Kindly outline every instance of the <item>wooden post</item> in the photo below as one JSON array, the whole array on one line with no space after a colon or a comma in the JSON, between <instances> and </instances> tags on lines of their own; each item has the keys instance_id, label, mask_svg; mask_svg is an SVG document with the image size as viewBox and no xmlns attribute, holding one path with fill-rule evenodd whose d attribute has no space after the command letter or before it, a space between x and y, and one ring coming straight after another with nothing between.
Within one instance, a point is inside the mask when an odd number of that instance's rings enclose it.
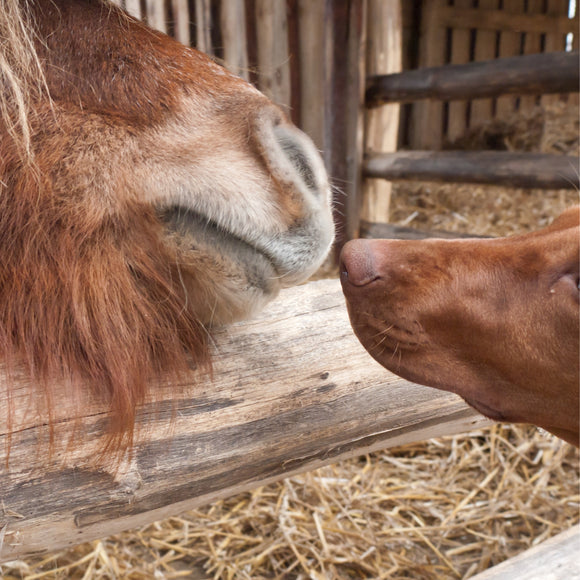
<instances>
[{"instance_id":1,"label":"wooden post","mask_svg":"<svg viewBox=\"0 0 580 580\"><path fill-rule=\"evenodd\" d=\"M325 113L324 92L324 26L325 4L319 0L298 0L299 33L300 40L299 49L300 77L300 127L311 137L318 148L322 149L324 145L324 117Z\"/></svg>"},{"instance_id":2,"label":"wooden post","mask_svg":"<svg viewBox=\"0 0 580 580\"><path fill-rule=\"evenodd\" d=\"M70 419L70 403L60 400L55 412L55 448L51 457L43 453L38 442L43 433L42 419L29 412L26 395L30 386L23 379L12 400L17 407L18 422L12 428L12 451L8 470L0 456L0 562L45 553L155 521L235 493L349 457L391 446L464 431L491 424L453 394L415 385L389 373L369 356L352 333L338 280L324 280L288 290L257 319L231 327L217 334L213 379L197 377L186 393L172 385L158 385L165 402L141 407L138 417L138 440L131 459L115 467L94 465L94 450L101 440L106 413L96 401L82 407L82 424L74 432ZM5 405L0 405L0 453L5 450L6 428ZM76 438L74 450L64 451L73 432Z\"/></svg>"},{"instance_id":3,"label":"wooden post","mask_svg":"<svg viewBox=\"0 0 580 580\"><path fill-rule=\"evenodd\" d=\"M141 5L140 0L125 0L125 9L129 14L138 19L141 19L142 17Z\"/></svg>"},{"instance_id":4,"label":"wooden post","mask_svg":"<svg viewBox=\"0 0 580 580\"><path fill-rule=\"evenodd\" d=\"M454 100L448 104L448 119L446 135L447 139L452 141L464 134L468 125L468 114L469 100ZM470 60L471 29L464 27L459 28L453 28L451 31L451 47L450 64L454 65L463 64L467 64ZM473 5L472 0L455 0L454 8L469 8Z\"/></svg>"},{"instance_id":5,"label":"wooden post","mask_svg":"<svg viewBox=\"0 0 580 580\"><path fill-rule=\"evenodd\" d=\"M188 46L191 44L190 31L190 14L187 0L171 0L173 13L174 37L180 42Z\"/></svg>"},{"instance_id":6,"label":"wooden post","mask_svg":"<svg viewBox=\"0 0 580 580\"><path fill-rule=\"evenodd\" d=\"M227 67L230 71L246 80L249 80L248 54L246 40L246 17L244 0L222 0L220 15L220 19L224 49L224 60Z\"/></svg>"},{"instance_id":7,"label":"wooden post","mask_svg":"<svg viewBox=\"0 0 580 580\"><path fill-rule=\"evenodd\" d=\"M547 52L564 51L566 47L566 34L550 32L545 35L544 47L544 51ZM569 7L569 0L547 0L547 15L552 16L557 15L555 16L567 15ZM544 106L556 103L560 101L563 95L543 95L541 98L541 104Z\"/></svg>"},{"instance_id":8,"label":"wooden post","mask_svg":"<svg viewBox=\"0 0 580 580\"><path fill-rule=\"evenodd\" d=\"M538 32L526 32L524 39L523 54L536 54L541 52L542 48L541 44L542 40L542 35ZM524 96L520 98L519 106L519 110L523 112L528 111L536 107L539 102L539 96ZM543 0L527 0L527 14L542 14L543 4Z\"/></svg>"},{"instance_id":9,"label":"wooden post","mask_svg":"<svg viewBox=\"0 0 580 580\"><path fill-rule=\"evenodd\" d=\"M521 38L521 32L511 31L501 31L499 41L499 52L498 57L501 58L516 56L520 54ZM516 109L517 97L509 96L501 96L497 99L496 106L496 117L506 119L510 117ZM506 19L514 18L514 15L520 14L524 12L524 0L504 0L504 9Z\"/></svg>"},{"instance_id":10,"label":"wooden post","mask_svg":"<svg viewBox=\"0 0 580 580\"><path fill-rule=\"evenodd\" d=\"M446 4L446 0L423 0L422 8L421 29L419 43L419 68L445 65L445 51L446 41L445 30L441 25L440 18L442 10ZM439 149L442 143L443 133L443 103L435 101L427 101L414 104L411 125L412 140L411 145L413 149Z\"/></svg>"},{"instance_id":11,"label":"wooden post","mask_svg":"<svg viewBox=\"0 0 580 580\"><path fill-rule=\"evenodd\" d=\"M196 30L196 48L201 51L211 56L214 52L211 37L211 28L212 24L210 0L195 0Z\"/></svg>"},{"instance_id":12,"label":"wooden post","mask_svg":"<svg viewBox=\"0 0 580 580\"><path fill-rule=\"evenodd\" d=\"M398 73L402 66L402 16L400 0L370 0L368 6L366 67L367 75ZM365 152L393 152L397 150L400 106L396 104L390 104L377 109L366 109L364 148ZM363 197L361 219L370 222L384 223L389 221L389 209L392 184L386 180L365 179L363 183Z\"/></svg>"},{"instance_id":13,"label":"wooden post","mask_svg":"<svg viewBox=\"0 0 580 580\"><path fill-rule=\"evenodd\" d=\"M286 0L255 0L256 12L256 27L258 51L258 73L260 90L276 103L289 109L291 101L290 70L288 43L288 28L286 6Z\"/></svg>"},{"instance_id":14,"label":"wooden post","mask_svg":"<svg viewBox=\"0 0 580 580\"><path fill-rule=\"evenodd\" d=\"M476 31L476 39L474 53L475 62L488 61L496 58L496 48L497 30L480 29ZM472 128L492 119L494 114L494 103L492 98L486 98L482 99L476 99L472 101L471 105L469 126ZM498 8L499 4L499 0L479 0L478 9L483 10L494 10Z\"/></svg>"},{"instance_id":15,"label":"wooden post","mask_svg":"<svg viewBox=\"0 0 580 580\"><path fill-rule=\"evenodd\" d=\"M337 226L337 238L335 246L337 254L348 239L357 237L360 221L361 199L361 166L363 150L365 70L364 64L366 35L366 0L325 0L325 76L325 107L323 153L327 169L337 190L334 197L335 219Z\"/></svg>"},{"instance_id":16,"label":"wooden post","mask_svg":"<svg viewBox=\"0 0 580 580\"><path fill-rule=\"evenodd\" d=\"M165 14L165 8L163 0L146 0L146 14L147 24L151 27L165 33L167 32L167 26Z\"/></svg>"}]
</instances>

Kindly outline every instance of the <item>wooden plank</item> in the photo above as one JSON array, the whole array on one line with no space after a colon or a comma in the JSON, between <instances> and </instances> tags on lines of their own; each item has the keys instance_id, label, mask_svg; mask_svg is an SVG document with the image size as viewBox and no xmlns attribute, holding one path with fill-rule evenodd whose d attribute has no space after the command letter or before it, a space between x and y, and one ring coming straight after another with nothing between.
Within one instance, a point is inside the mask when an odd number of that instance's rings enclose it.
<instances>
[{"instance_id":1,"label":"wooden plank","mask_svg":"<svg viewBox=\"0 0 580 580\"><path fill-rule=\"evenodd\" d=\"M500 34L499 43L499 51L498 58L517 56L521 54L521 31L508 31L504 30L497 32ZM510 95L503 95L498 97L496 104L496 117L505 119L510 117L517 108L518 98ZM511 20L517 18L513 15L518 15L523 13L525 8L524 0L504 0L504 4L505 20Z\"/></svg>"},{"instance_id":2,"label":"wooden plank","mask_svg":"<svg viewBox=\"0 0 580 580\"><path fill-rule=\"evenodd\" d=\"M543 34L547 32L560 33L576 32L578 28L578 17L571 19L561 16L551 16L539 13L530 12L526 14L518 15L512 13L508 16L505 11L499 10L461 9L448 6L442 6L439 17L440 26L455 28L474 28L500 31L527 32Z\"/></svg>"},{"instance_id":3,"label":"wooden plank","mask_svg":"<svg viewBox=\"0 0 580 580\"><path fill-rule=\"evenodd\" d=\"M125 10L131 15L136 18L140 20L142 17L141 4L140 0L125 0L124 5L125 3Z\"/></svg>"},{"instance_id":4,"label":"wooden plank","mask_svg":"<svg viewBox=\"0 0 580 580\"><path fill-rule=\"evenodd\" d=\"M400 0L370 0L368 7L367 22L367 37L366 74L370 75L400 72L402 67L402 16ZM400 106L396 104L390 104L377 109L367 109L365 113L365 136L364 151L369 152L392 152L397 150ZM373 222L388 222L392 183L385 180L366 179L363 183L363 194L361 219Z\"/></svg>"},{"instance_id":5,"label":"wooden plank","mask_svg":"<svg viewBox=\"0 0 580 580\"><path fill-rule=\"evenodd\" d=\"M549 52L564 51L566 48L566 34L549 32L545 35L544 46L544 52ZM547 8L546 13L551 16L568 16L569 0L547 0ZM545 95L541 97L541 104L543 107L552 105L561 101L562 95Z\"/></svg>"},{"instance_id":6,"label":"wooden plank","mask_svg":"<svg viewBox=\"0 0 580 580\"><path fill-rule=\"evenodd\" d=\"M475 35L474 59L476 62L487 61L497 58L496 49L497 31L477 28ZM469 124L470 128L476 127L493 118L494 110L494 102L492 98L486 98L484 99L475 99L471 104L470 117ZM495 9L499 7L499 0L479 0L478 5L478 10Z\"/></svg>"},{"instance_id":7,"label":"wooden plank","mask_svg":"<svg viewBox=\"0 0 580 580\"><path fill-rule=\"evenodd\" d=\"M299 36L301 40L299 47L300 79L300 95L301 105L299 127L311 137L318 148L322 150L324 139L324 112L325 108L324 93L324 23L325 5L323 1L299 0L298 6L299 16Z\"/></svg>"},{"instance_id":8,"label":"wooden plank","mask_svg":"<svg viewBox=\"0 0 580 580\"><path fill-rule=\"evenodd\" d=\"M212 45L211 34L212 21L211 14L211 0L195 0L196 34L196 48L201 51L209 55L214 55L213 44Z\"/></svg>"},{"instance_id":9,"label":"wooden plank","mask_svg":"<svg viewBox=\"0 0 580 580\"><path fill-rule=\"evenodd\" d=\"M146 8L146 20L148 25L153 28L165 33L167 32L167 24L165 14L165 9L164 0L146 0L145 4Z\"/></svg>"},{"instance_id":10,"label":"wooden plank","mask_svg":"<svg viewBox=\"0 0 580 580\"><path fill-rule=\"evenodd\" d=\"M301 87L301 69L300 56L301 58L300 46L301 40L299 22L299 13L298 0L286 0L287 20L287 29L290 84L290 118L295 125L299 126L302 114Z\"/></svg>"},{"instance_id":11,"label":"wooden plank","mask_svg":"<svg viewBox=\"0 0 580 580\"><path fill-rule=\"evenodd\" d=\"M402 16L403 20L402 41L402 70L412 70L418 67L418 54L419 44L417 40L419 38L420 24L421 0L405 0L402 4ZM414 105L410 103L401 106L399 123L400 127L399 132L398 148L409 148L411 144L412 121Z\"/></svg>"},{"instance_id":12,"label":"wooden plank","mask_svg":"<svg viewBox=\"0 0 580 580\"><path fill-rule=\"evenodd\" d=\"M361 224L361 237L371 239L390 239L413 240L418 240L434 238L443 239L472 238L483 238L489 236L482 236L470 234L454 232L450 232L443 230L420 230L413 228L391 224L381 223L372 223L364 221Z\"/></svg>"},{"instance_id":13,"label":"wooden plank","mask_svg":"<svg viewBox=\"0 0 580 580\"><path fill-rule=\"evenodd\" d=\"M578 91L580 78L579 68L580 56L579 52L559 52L556 53L528 55L460 65L450 65L404 72L397 74L373 76L367 80L366 102L368 107L379 106L384 103L393 101L408 102L420 99L460 99L482 97L491 97L503 94L545 94Z\"/></svg>"},{"instance_id":14,"label":"wooden plank","mask_svg":"<svg viewBox=\"0 0 580 580\"><path fill-rule=\"evenodd\" d=\"M572 50L577 52L580 48L580 31L578 27L573 35L573 39ZM579 105L580 93L576 93L568 95L567 102L569 106L574 106L578 107ZM576 9L576 14L575 18L578 19L579 6L577 4Z\"/></svg>"},{"instance_id":15,"label":"wooden plank","mask_svg":"<svg viewBox=\"0 0 580 580\"><path fill-rule=\"evenodd\" d=\"M422 6L421 29L419 41L419 68L440 66L445 64L446 38L446 31L440 17L445 6L445 0L423 0ZM410 131L412 149L438 149L442 146L443 132L443 103L434 101L417 102L413 108Z\"/></svg>"},{"instance_id":16,"label":"wooden plank","mask_svg":"<svg viewBox=\"0 0 580 580\"><path fill-rule=\"evenodd\" d=\"M472 580L580 580L580 524L575 526L518 555L473 577Z\"/></svg>"},{"instance_id":17,"label":"wooden plank","mask_svg":"<svg viewBox=\"0 0 580 580\"><path fill-rule=\"evenodd\" d=\"M468 100L456 100L448 104L448 119L446 132L446 136L449 141L453 141L465 133L468 126ZM471 39L471 29L462 27L451 29L451 45L450 64L454 65L470 63ZM454 7L459 8L470 8L473 4L472 0L455 0Z\"/></svg>"},{"instance_id":18,"label":"wooden plank","mask_svg":"<svg viewBox=\"0 0 580 580\"><path fill-rule=\"evenodd\" d=\"M171 0L172 4L174 31L174 37L182 43L188 46L191 44L190 31L190 17L188 0Z\"/></svg>"},{"instance_id":19,"label":"wooden plank","mask_svg":"<svg viewBox=\"0 0 580 580\"><path fill-rule=\"evenodd\" d=\"M132 459L115 466L95 465L95 445L99 444L107 414L96 401L81 406L82 424L74 431L70 418L71 403L64 400L56 407L55 448L50 458L38 448L43 434L42 419L27 411L29 386L23 378L12 401L21 413L12 429L12 452L8 469L0 456L0 529L4 535L0 547L0 562L45 553L155 521L286 476L385 447L463 431L491 424L455 395L409 383L385 370L368 355L351 331L339 280L325 280L287 290L256 319L219 332L215 339L216 356L213 379L196 377L186 389L177 385L159 385L159 397L166 402L142 406L138 415L138 438ZM0 407L0 452L5 451L6 429L5 404ZM75 449L64 451L72 432L75 436Z\"/></svg>"},{"instance_id":20,"label":"wooden plank","mask_svg":"<svg viewBox=\"0 0 580 580\"><path fill-rule=\"evenodd\" d=\"M286 8L286 0L255 0L256 12L256 27L258 51L258 73L260 90L276 103L284 107L289 111L291 101L290 68L288 46L288 28Z\"/></svg>"},{"instance_id":21,"label":"wooden plank","mask_svg":"<svg viewBox=\"0 0 580 580\"><path fill-rule=\"evenodd\" d=\"M230 71L246 80L249 80L249 73L248 56L246 38L246 22L245 5L244 0L222 0L220 14L220 25L221 25L225 65Z\"/></svg>"},{"instance_id":22,"label":"wooden plank","mask_svg":"<svg viewBox=\"0 0 580 580\"><path fill-rule=\"evenodd\" d=\"M324 124L323 155L327 169L336 188L334 197L335 221L337 225L337 236L335 246L336 259L342 246L347 240L357 237L360 219L361 201L361 165L363 152L364 122L364 110L366 23L366 0L325 0L324 56Z\"/></svg>"},{"instance_id":23,"label":"wooden plank","mask_svg":"<svg viewBox=\"0 0 580 580\"><path fill-rule=\"evenodd\" d=\"M542 52L542 40L543 32L530 31L526 31L524 35L523 52L525 54L536 54ZM530 111L539 104L539 98L538 94L533 96L521 96L519 103L519 110L522 112ZM531 15L542 14L544 6L544 0L527 0L527 13Z\"/></svg>"},{"instance_id":24,"label":"wooden plank","mask_svg":"<svg viewBox=\"0 0 580 580\"><path fill-rule=\"evenodd\" d=\"M579 171L580 161L578 157L545 154L481 151L450 151L442 152L420 151L404 151L390 154L375 154L366 156L363 170L365 175L392 180L432 181L441 182L495 184L523 188L564 189L580 189Z\"/></svg>"}]
</instances>

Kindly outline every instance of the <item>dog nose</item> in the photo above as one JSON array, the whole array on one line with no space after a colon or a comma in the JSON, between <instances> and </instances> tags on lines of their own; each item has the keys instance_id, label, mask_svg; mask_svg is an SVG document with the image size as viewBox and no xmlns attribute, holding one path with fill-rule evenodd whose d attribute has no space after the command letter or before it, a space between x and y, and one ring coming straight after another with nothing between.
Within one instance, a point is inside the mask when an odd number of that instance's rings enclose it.
<instances>
[{"instance_id":1,"label":"dog nose","mask_svg":"<svg viewBox=\"0 0 580 580\"><path fill-rule=\"evenodd\" d=\"M380 277L376 271L374 257L371 246L368 240L360 239L348 241L341 251L340 260L340 273L342 285L349 284L356 286L365 286Z\"/></svg>"}]
</instances>

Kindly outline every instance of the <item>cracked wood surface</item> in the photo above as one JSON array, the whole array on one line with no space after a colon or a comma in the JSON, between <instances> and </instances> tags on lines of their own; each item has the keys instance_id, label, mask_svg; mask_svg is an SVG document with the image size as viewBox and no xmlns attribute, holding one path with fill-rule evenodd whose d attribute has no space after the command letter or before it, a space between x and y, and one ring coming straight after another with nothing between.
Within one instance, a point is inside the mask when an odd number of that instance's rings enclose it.
<instances>
[{"instance_id":1,"label":"cracked wood surface","mask_svg":"<svg viewBox=\"0 0 580 580\"><path fill-rule=\"evenodd\" d=\"M38 414L31 411L30 386L22 376L12 400L15 418L9 428L6 415L5 384L0 384L0 562L48 552L145 524L290 475L379 449L485 426L490 423L453 394L412 384L387 371L371 359L352 333L338 280L323 280L286 291L257 318L216 332L213 376L192 376L189 385L158 385L158 402L145 403L139 411L136 444L132 458L111 466L96 463L108 413L97 402L72 404L63 398L55 422L53 446L49 455L46 428ZM9 466L3 458L10 432ZM70 417L81 417L76 428Z\"/></svg>"}]
</instances>

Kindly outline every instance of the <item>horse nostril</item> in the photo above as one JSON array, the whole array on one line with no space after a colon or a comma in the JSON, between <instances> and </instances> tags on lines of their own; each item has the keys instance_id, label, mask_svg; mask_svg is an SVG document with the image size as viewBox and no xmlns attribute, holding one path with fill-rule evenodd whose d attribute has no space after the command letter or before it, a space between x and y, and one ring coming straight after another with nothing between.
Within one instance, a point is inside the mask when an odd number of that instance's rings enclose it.
<instances>
[{"instance_id":1,"label":"horse nostril","mask_svg":"<svg viewBox=\"0 0 580 580\"><path fill-rule=\"evenodd\" d=\"M281 124L273 127L273 133L283 159L289 161L294 173L293 180L298 180L303 183L310 192L316 195L324 195L328 189L327 177L321 157L311 140L301 131L293 127Z\"/></svg>"},{"instance_id":2,"label":"horse nostril","mask_svg":"<svg viewBox=\"0 0 580 580\"><path fill-rule=\"evenodd\" d=\"M289 131L279 130L275 130L275 134L278 138L278 142L283 151L306 185L312 192L318 192L318 184L310 161L307 153L301 145Z\"/></svg>"}]
</instances>

